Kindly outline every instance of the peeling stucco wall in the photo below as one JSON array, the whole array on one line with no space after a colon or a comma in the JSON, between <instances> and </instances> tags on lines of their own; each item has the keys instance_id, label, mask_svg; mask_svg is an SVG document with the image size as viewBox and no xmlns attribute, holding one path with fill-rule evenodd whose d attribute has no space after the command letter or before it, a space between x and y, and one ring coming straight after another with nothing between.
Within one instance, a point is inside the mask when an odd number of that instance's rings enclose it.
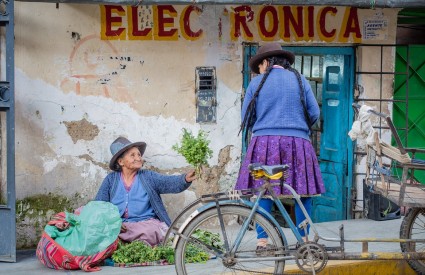
<instances>
[{"instance_id":1,"label":"peeling stucco wall","mask_svg":"<svg viewBox=\"0 0 425 275\"><path fill-rule=\"evenodd\" d=\"M81 119L83 120L77 121L71 121L69 122L65 121L63 122L65 125L67 129L69 135L74 143L74 144L79 140L84 140L89 141L94 139L99 133L99 129L96 125L92 124L86 120L86 118Z\"/></svg>"},{"instance_id":2,"label":"peeling stucco wall","mask_svg":"<svg viewBox=\"0 0 425 275\"><path fill-rule=\"evenodd\" d=\"M198 180L186 191L180 194L163 196L172 219L177 215L177 211L203 194L232 188L236 179L240 163L241 143L239 135L241 94L242 90L243 37L236 40L224 35L218 39L218 32L229 33L230 20L228 14L233 8L218 6L204 6L205 10L196 26L202 26L205 34L201 40L156 41L102 40L100 35L101 25L99 5L86 5L66 4L15 2L15 18L16 176L17 199L22 200L43 194L60 195L70 199L69 207L78 207L94 197L103 179L108 174L108 163L111 157L109 146L114 139L122 135L133 141L144 140L148 145L145 154L145 167L167 174L181 173L190 169L184 159L170 148L180 140L182 127L197 132L202 129L209 135L213 155L202 179ZM195 71L196 66L215 66L217 74L217 124L196 124ZM393 41L395 36L395 25L391 24L388 29L387 43ZM40 228L48 219L49 209L43 209L44 220L38 220ZM366 10L362 12L362 18L373 15L376 11ZM18 228L18 239L31 234ZM373 80L363 79L363 86L373 86ZM361 56L363 64L370 64L367 54ZM386 10L388 17L396 15L396 11ZM294 44L306 45L305 42L290 41ZM329 27L333 27L339 23L335 19ZM29 220L22 219L21 227ZM221 20L218 29L217 18Z\"/></svg>"},{"instance_id":3,"label":"peeling stucco wall","mask_svg":"<svg viewBox=\"0 0 425 275\"><path fill-rule=\"evenodd\" d=\"M240 159L240 141L237 132L240 121L241 65L241 44L222 41L184 42L171 44L166 42L102 41L99 37L100 24L99 5L61 5L57 10L54 4L30 3L16 3L16 72L16 175L17 199L23 199L39 194L59 194L73 199L70 204L76 207L85 203L94 197L103 179L109 171L107 165L111 156L109 149L110 143L121 134L133 141L144 140L148 145L145 155L145 167L168 174L184 172L190 169L184 159L170 148L180 140L182 127L196 132L201 129L207 132L214 155L209 161L210 167L205 169L205 180L199 180L188 190L176 196L165 196L164 200L172 218L177 216L176 197L180 208L188 204L202 193L231 188L236 177ZM217 66L217 124L200 124L195 123L195 66ZM28 220L18 221L18 239L35 239L24 227ZM44 219L37 222L38 226L43 226Z\"/></svg>"}]
</instances>

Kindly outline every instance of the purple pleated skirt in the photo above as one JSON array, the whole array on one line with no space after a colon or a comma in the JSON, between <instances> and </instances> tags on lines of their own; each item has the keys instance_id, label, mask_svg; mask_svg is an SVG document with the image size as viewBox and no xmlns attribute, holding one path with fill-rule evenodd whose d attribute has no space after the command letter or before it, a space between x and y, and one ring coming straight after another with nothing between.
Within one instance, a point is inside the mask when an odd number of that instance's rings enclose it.
<instances>
[{"instance_id":1,"label":"purple pleated skirt","mask_svg":"<svg viewBox=\"0 0 425 275\"><path fill-rule=\"evenodd\" d=\"M250 174L247 166L252 163L258 163L270 165L288 164L289 168L285 182L293 188L300 195L308 196L313 195L317 195L325 192L323 181L315 151L310 141L298 137L278 136L257 136L252 138L248 147L244 160L240 169L239 176L235 188L236 190L251 188L257 188L263 184L263 180L254 180ZM289 191L279 186L274 186L275 195L291 195ZM279 182L279 180L273 180L270 182Z\"/></svg>"}]
</instances>

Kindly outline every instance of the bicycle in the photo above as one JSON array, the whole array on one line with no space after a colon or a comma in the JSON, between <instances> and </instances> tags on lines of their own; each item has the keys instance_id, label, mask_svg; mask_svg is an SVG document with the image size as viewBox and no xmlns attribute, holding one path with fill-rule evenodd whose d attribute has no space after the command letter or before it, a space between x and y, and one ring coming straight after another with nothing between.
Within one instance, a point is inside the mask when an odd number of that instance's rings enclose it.
<instances>
[{"instance_id":1,"label":"bicycle","mask_svg":"<svg viewBox=\"0 0 425 275\"><path fill-rule=\"evenodd\" d=\"M174 242L175 252L175 266L177 274L192 274L191 265L187 263L186 256L194 246L198 249L202 250L212 258L217 259L216 263L231 272L237 271L252 274L284 274L285 262L292 259L302 271L309 274L316 274L325 268L328 260L351 259L349 260L382 259L392 260L397 259L408 259L413 262L425 260L425 252L418 252L414 249L400 253L369 253L366 246L370 242L399 242L404 246L419 243L424 243L425 239L361 239L355 240L345 239L343 225L339 229L339 238L329 238L320 236L315 226L300 200L299 196L292 187L285 183L270 183L270 179L281 179L288 167L287 165L278 165L272 166L253 164L249 167L253 177L257 179L264 179L265 183L261 187L254 189L238 190L204 195L184 209L174 221L166 235L166 240L171 233L175 234ZM291 193L305 215L307 219L298 226L306 231L309 224L313 234L313 239L304 241L298 231L290 216L281 202L273 191L273 187L281 184ZM297 243L290 246L281 227L274 217L259 206L259 200L267 193L274 201L278 209L294 235ZM267 251L266 255L256 253L256 225L260 225L268 235L271 246ZM348 253L343 249L346 242L363 242L363 251L358 253ZM181 226L177 227L177 221L191 209L200 203L205 203L193 212ZM215 236L214 240L197 237L197 229L208 230ZM338 242L339 246L331 247L320 244L319 240ZM403 221L405 227L411 228L415 220L410 214L407 226ZM200 273L198 269L194 272Z\"/></svg>"}]
</instances>

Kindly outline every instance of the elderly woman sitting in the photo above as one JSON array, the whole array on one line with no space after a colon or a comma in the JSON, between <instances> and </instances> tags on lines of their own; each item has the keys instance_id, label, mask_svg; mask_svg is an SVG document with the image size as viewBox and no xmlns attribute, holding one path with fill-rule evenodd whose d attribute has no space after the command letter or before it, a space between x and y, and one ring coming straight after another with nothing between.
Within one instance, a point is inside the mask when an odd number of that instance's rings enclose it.
<instances>
[{"instance_id":1,"label":"elderly woman sitting","mask_svg":"<svg viewBox=\"0 0 425 275\"><path fill-rule=\"evenodd\" d=\"M113 171L106 176L94 200L110 202L118 207L123 223L122 231L119 235L120 239L126 242L131 242L135 240L142 241L152 246L156 245L163 241L168 227L171 223L170 219L163 204L160 194L173 193L178 193L183 191L189 187L191 182L195 179L195 172L192 171L186 174L170 176L143 169L142 168L144 161L142 157L146 147L146 142L131 142L127 139L123 137L119 137L111 144L110 149L113 156L110 161L109 166Z\"/></svg>"}]
</instances>

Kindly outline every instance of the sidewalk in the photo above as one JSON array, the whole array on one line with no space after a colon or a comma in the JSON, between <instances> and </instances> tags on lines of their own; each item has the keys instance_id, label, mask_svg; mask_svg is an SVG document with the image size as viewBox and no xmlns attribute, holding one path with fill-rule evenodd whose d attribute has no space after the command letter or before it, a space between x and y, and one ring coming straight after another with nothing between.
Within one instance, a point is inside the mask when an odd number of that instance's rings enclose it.
<instances>
[{"instance_id":1,"label":"sidewalk","mask_svg":"<svg viewBox=\"0 0 425 275\"><path fill-rule=\"evenodd\" d=\"M333 238L339 238L339 228L342 223L344 227L345 238L349 239L370 238L399 238L399 231L403 216L401 219L390 220L386 221L378 221L362 219L321 223L315 225L322 237ZM404 261L328 261L328 267L319 274L410 274L415 274ZM76 271L52 270L47 268L40 263L36 257L34 250L18 251L16 263L0 263L0 274L27 275L72 274L88 274L80 270ZM101 271L92 273L102 275L140 274L149 275L170 275L175 274L174 266L160 266L142 267L124 268L103 266ZM401 252L400 247L398 243L369 243L369 252ZM199 269L199 274L221 274L223 268L218 265L216 260L212 260L205 264L194 264L195 268ZM346 243L345 247L347 252L361 252L362 247L361 243ZM298 269L293 261L287 261L285 271L294 270ZM287 228L283 228L289 243L295 239ZM339 243L319 242L331 246L338 246Z\"/></svg>"}]
</instances>

